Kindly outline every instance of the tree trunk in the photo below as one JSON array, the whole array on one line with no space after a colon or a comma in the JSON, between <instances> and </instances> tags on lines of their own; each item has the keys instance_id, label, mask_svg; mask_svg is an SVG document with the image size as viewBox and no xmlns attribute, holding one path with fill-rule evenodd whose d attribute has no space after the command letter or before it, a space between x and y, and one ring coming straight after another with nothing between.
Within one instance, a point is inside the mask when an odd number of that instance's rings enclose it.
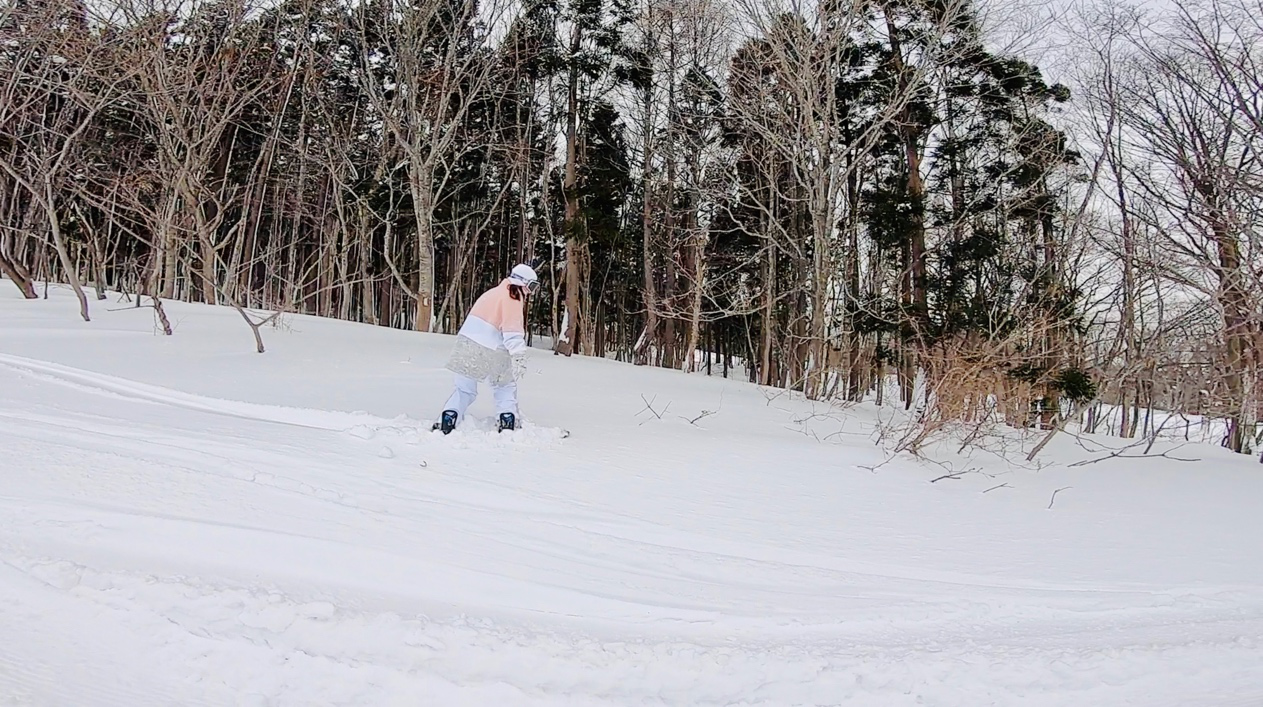
<instances>
[{"instance_id":1,"label":"tree trunk","mask_svg":"<svg viewBox=\"0 0 1263 707\"><path fill-rule=\"evenodd\" d=\"M579 205L577 190L577 177L579 102L578 95L579 73L578 66L572 62L569 74L568 93L566 159L564 186L565 205L564 224L566 243L566 286L564 322L564 331L554 346L555 352L569 357L576 351L580 320L580 290L582 283L579 260L580 256ZM578 54L582 39L582 25L576 21L572 32L571 51L573 57Z\"/></svg>"},{"instance_id":2,"label":"tree trunk","mask_svg":"<svg viewBox=\"0 0 1263 707\"><path fill-rule=\"evenodd\" d=\"M18 264L9 260L3 253L0 253L0 272L13 281L26 299L38 299L38 294L34 287L33 282L28 275L24 274L19 268Z\"/></svg>"},{"instance_id":3,"label":"tree trunk","mask_svg":"<svg viewBox=\"0 0 1263 707\"><path fill-rule=\"evenodd\" d=\"M903 250L903 290L904 324L911 329L910 336L906 336L900 370L900 386L911 385L915 377L917 349L923 346L928 327L928 311L925 228L923 217L924 185L920 172L921 157L919 144L923 129L914 122L910 107L905 106L900 120L902 125L901 134L907 172L907 196L914 208L915 213ZM890 9L886 8L885 18L891 49L892 67L897 77L900 94L905 96L910 89L899 34ZM913 390L900 391L906 408L912 406Z\"/></svg>"},{"instance_id":4,"label":"tree trunk","mask_svg":"<svg viewBox=\"0 0 1263 707\"><path fill-rule=\"evenodd\" d=\"M207 225L199 222L198 227L200 237L201 255L201 280L203 301L208 304L217 304L218 298L216 287L217 275L215 266L216 256L214 244L209 233L205 231Z\"/></svg>"},{"instance_id":5,"label":"tree trunk","mask_svg":"<svg viewBox=\"0 0 1263 707\"><path fill-rule=\"evenodd\" d=\"M416 310L415 330L421 332L431 332L433 315L434 277L434 254L432 172L423 165L417 165L411 185L417 229L417 254L418 276L416 294L417 305Z\"/></svg>"},{"instance_id":6,"label":"tree trunk","mask_svg":"<svg viewBox=\"0 0 1263 707\"><path fill-rule=\"evenodd\" d=\"M847 172L847 188L848 208L847 223L848 239L845 261L845 276L844 289L848 311L857 312L861 293L860 255L859 244L859 195L858 174L853 156L852 163ZM861 349L863 345L863 339L857 328L856 318L853 314L847 317L847 335L849 357L847 399L857 403L862 397Z\"/></svg>"},{"instance_id":7,"label":"tree trunk","mask_svg":"<svg viewBox=\"0 0 1263 707\"><path fill-rule=\"evenodd\" d=\"M157 238L159 253L158 270L156 274L159 279L154 288L162 299L173 299L176 293L177 267L177 253L178 245L175 229L179 200L173 189L169 189L166 196L164 208L158 227L159 231Z\"/></svg>"},{"instance_id":8,"label":"tree trunk","mask_svg":"<svg viewBox=\"0 0 1263 707\"><path fill-rule=\"evenodd\" d=\"M827 311L829 304L829 235L833 229L828 214L818 214L812 218L815 237L813 247L812 282L810 310L808 352L806 358L807 374L804 394L811 399L819 399L824 396L827 379Z\"/></svg>"},{"instance_id":9,"label":"tree trunk","mask_svg":"<svg viewBox=\"0 0 1263 707\"><path fill-rule=\"evenodd\" d=\"M916 217L913 221L911 232L909 236L909 248L910 262L909 283L911 290L911 302L917 337L922 339L927 333L928 311L926 253L926 238L922 207L925 190L920 171L921 156L919 150L920 130L909 129L905 133L905 146L908 174L908 196L915 206Z\"/></svg>"},{"instance_id":10,"label":"tree trunk","mask_svg":"<svg viewBox=\"0 0 1263 707\"><path fill-rule=\"evenodd\" d=\"M764 299L760 348L760 361L759 384L767 386L772 385L772 343L775 324L774 311L776 284L776 251L774 247L769 246L767 256L765 260Z\"/></svg>"},{"instance_id":11,"label":"tree trunk","mask_svg":"<svg viewBox=\"0 0 1263 707\"><path fill-rule=\"evenodd\" d=\"M1220 301L1224 314L1226 354L1229 371L1227 379L1231 420L1228 447L1236 453L1251 453L1250 442L1253 437L1256 415L1252 398L1254 370L1249 318L1250 314L1248 295L1239 281L1242 277L1239 250L1236 240L1216 227L1221 271Z\"/></svg>"},{"instance_id":12,"label":"tree trunk","mask_svg":"<svg viewBox=\"0 0 1263 707\"><path fill-rule=\"evenodd\" d=\"M644 93L643 108L645 114L644 137L642 149L642 239L644 280L643 295L646 312L646 320L644 334L637 347L636 356L636 364L643 365L651 362L660 348L660 344L657 339L658 329L658 303L655 278L653 232L652 225L652 210L650 168L653 158L652 141L653 125L652 114L652 88L647 88Z\"/></svg>"},{"instance_id":13,"label":"tree trunk","mask_svg":"<svg viewBox=\"0 0 1263 707\"><path fill-rule=\"evenodd\" d=\"M699 231L693 236L692 251L692 293L690 309L689 338L685 351L687 358L687 371L692 372L697 371L696 354L699 341L703 300L704 282L706 276L704 255L706 235L698 229L693 229Z\"/></svg>"},{"instance_id":14,"label":"tree trunk","mask_svg":"<svg viewBox=\"0 0 1263 707\"><path fill-rule=\"evenodd\" d=\"M79 302L81 316L86 323L90 321L88 300L81 285L77 270L70 257L61 229L51 182L46 179L44 183L44 191L43 198L55 249L58 255L67 279Z\"/></svg>"}]
</instances>

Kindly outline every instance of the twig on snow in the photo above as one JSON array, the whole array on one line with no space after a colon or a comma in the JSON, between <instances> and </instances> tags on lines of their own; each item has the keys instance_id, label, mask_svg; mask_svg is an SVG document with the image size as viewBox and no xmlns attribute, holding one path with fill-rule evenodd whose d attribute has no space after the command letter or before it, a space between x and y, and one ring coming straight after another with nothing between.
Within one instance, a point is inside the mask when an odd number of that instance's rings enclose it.
<instances>
[{"instance_id":1,"label":"twig on snow","mask_svg":"<svg viewBox=\"0 0 1263 707\"><path fill-rule=\"evenodd\" d=\"M1074 487L1068 486L1069 487L1064 487L1054 490L1051 496L1049 506L1046 508L1051 509L1055 502L1055 498L1057 494L1061 491L1068 490Z\"/></svg>"},{"instance_id":2,"label":"twig on snow","mask_svg":"<svg viewBox=\"0 0 1263 707\"><path fill-rule=\"evenodd\" d=\"M1007 487L1012 488L1009 484L1003 483L992 487L983 491L984 494L997 489Z\"/></svg>"},{"instance_id":3,"label":"twig on snow","mask_svg":"<svg viewBox=\"0 0 1263 707\"><path fill-rule=\"evenodd\" d=\"M723 394L721 391L719 402L719 404L715 410L707 410L703 409L699 415L690 419L686 416L682 415L678 416L696 427L699 421L713 415L717 414L722 410L723 400Z\"/></svg>"},{"instance_id":4,"label":"twig on snow","mask_svg":"<svg viewBox=\"0 0 1263 707\"><path fill-rule=\"evenodd\" d=\"M990 474L984 471L980 468L968 468L957 471L954 471L949 463L945 461L938 461L927 459L926 461L935 464L948 471L949 473L931 480L931 484L944 479L957 479L967 474L980 474L989 478L995 478L995 474Z\"/></svg>"},{"instance_id":5,"label":"twig on snow","mask_svg":"<svg viewBox=\"0 0 1263 707\"><path fill-rule=\"evenodd\" d=\"M683 415L678 416L682 419L696 426L697 422L710 416L714 415L718 411L702 410L699 415L691 419Z\"/></svg>"},{"instance_id":6,"label":"twig on snow","mask_svg":"<svg viewBox=\"0 0 1263 707\"><path fill-rule=\"evenodd\" d=\"M856 464L856 467L875 473L882 467L893 461L896 457L892 456L873 466L863 465Z\"/></svg>"},{"instance_id":7,"label":"twig on snow","mask_svg":"<svg viewBox=\"0 0 1263 707\"><path fill-rule=\"evenodd\" d=\"M651 413L656 419L661 420L671 404L669 401L661 412L660 412L653 407L653 403L657 401L655 395L652 400L646 399L642 393L641 397L645 404L645 408L638 412L637 417L647 411ZM640 423L642 425L649 421L648 418Z\"/></svg>"},{"instance_id":8,"label":"twig on snow","mask_svg":"<svg viewBox=\"0 0 1263 707\"><path fill-rule=\"evenodd\" d=\"M1083 460L1070 464L1069 467L1075 467L1084 466L1112 459L1166 458L1174 461L1187 462L1197 462L1201 459L1179 457L1171 456L1171 452L1175 451L1175 449L1155 454L1142 453L1140 454L1126 454L1127 450L1140 445L1138 443L1121 450L1114 451L1106 456L1088 460Z\"/></svg>"}]
</instances>

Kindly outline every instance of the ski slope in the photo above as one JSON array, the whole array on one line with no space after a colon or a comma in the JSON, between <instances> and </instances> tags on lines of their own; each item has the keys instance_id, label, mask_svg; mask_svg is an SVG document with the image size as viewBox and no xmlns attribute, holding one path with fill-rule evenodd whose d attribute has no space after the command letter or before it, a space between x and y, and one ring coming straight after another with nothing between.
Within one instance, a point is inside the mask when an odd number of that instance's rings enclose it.
<instances>
[{"instance_id":1,"label":"ski slope","mask_svg":"<svg viewBox=\"0 0 1263 707\"><path fill-rule=\"evenodd\" d=\"M1184 446L1170 458L1111 459L1072 468L1070 462L1104 457L1107 439L1053 441L1040 468L981 453L946 468L983 470L930 484L946 467L906 457L889 458L871 439L876 409L835 410L744 383L535 351L520 393L528 429L497 436L488 393L470 411L482 419L447 438L427 431L450 389L443 362L452 338L294 316L262 332L269 351L260 356L236 312L170 302L175 336L156 334L151 312L115 299L94 303L94 322L82 323L69 293L54 289L49 300L23 302L9 282L0 282L0 705L580 705L1263 706L1263 467L1210 446Z\"/></svg>"}]
</instances>

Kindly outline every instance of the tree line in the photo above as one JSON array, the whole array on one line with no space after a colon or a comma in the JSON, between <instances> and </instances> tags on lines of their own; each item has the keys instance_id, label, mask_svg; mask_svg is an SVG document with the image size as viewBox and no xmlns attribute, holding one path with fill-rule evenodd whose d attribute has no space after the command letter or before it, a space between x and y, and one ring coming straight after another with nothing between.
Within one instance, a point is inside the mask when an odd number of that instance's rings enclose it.
<instances>
[{"instance_id":1,"label":"tree line","mask_svg":"<svg viewBox=\"0 0 1263 707\"><path fill-rule=\"evenodd\" d=\"M970 0L527 0L292 0L255 5L245 0L11 0L0 13L0 273L31 298L40 280L69 283L90 318L90 289L128 292L150 304L165 326L164 298L231 305L259 332L254 310L306 313L421 331L454 332L475 297L522 260L535 265L545 286L530 302L529 328L558 351L747 378L816 399L891 402L916 411L918 423L903 444L914 449L942 426L992 421L1052 427L1072 413L1125 437L1153 431L1158 407L1230 420L1227 445L1248 452L1257 415L1260 177L1259 15L1248 4L1191 6L1159 18L1105 4L1064 23L1076 36L1076 68L1064 83L1050 82L1032 61L994 48L989 17Z\"/></svg>"}]
</instances>

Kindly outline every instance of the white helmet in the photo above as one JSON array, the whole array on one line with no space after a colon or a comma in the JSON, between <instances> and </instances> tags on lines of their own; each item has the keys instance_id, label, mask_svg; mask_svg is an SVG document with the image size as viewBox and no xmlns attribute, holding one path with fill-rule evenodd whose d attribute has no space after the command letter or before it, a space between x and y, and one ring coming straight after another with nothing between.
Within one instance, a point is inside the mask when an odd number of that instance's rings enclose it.
<instances>
[{"instance_id":1,"label":"white helmet","mask_svg":"<svg viewBox=\"0 0 1263 707\"><path fill-rule=\"evenodd\" d=\"M535 270L528 265L524 264L519 264L514 266L509 277L510 282L525 288L530 292L534 292L538 287L538 278Z\"/></svg>"}]
</instances>

